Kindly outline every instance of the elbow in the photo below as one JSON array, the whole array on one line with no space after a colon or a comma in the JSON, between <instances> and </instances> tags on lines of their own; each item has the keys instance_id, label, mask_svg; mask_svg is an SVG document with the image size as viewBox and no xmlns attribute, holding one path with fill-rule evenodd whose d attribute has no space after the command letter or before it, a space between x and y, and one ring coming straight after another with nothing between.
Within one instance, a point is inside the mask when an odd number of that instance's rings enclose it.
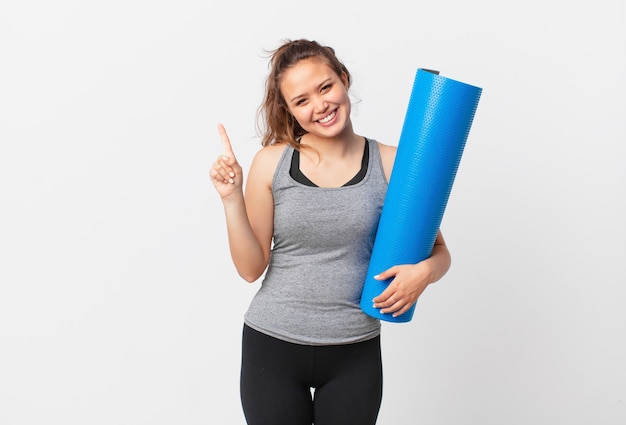
<instances>
[{"instance_id":1,"label":"elbow","mask_svg":"<svg viewBox=\"0 0 626 425\"><path fill-rule=\"evenodd\" d=\"M263 270L238 270L238 272L239 276L249 283L253 283L255 282L264 274L265 268L261 269Z\"/></svg>"},{"instance_id":2,"label":"elbow","mask_svg":"<svg viewBox=\"0 0 626 425\"><path fill-rule=\"evenodd\" d=\"M257 261L252 260L248 258L243 261L235 261L234 263L238 273L240 277L249 283L253 283L257 281L265 272L268 266L269 262L269 258L264 258Z\"/></svg>"},{"instance_id":3,"label":"elbow","mask_svg":"<svg viewBox=\"0 0 626 425\"><path fill-rule=\"evenodd\" d=\"M452 263L452 258L448 250L446 248L446 254L443 267L443 274L445 274L450 270Z\"/></svg>"},{"instance_id":4,"label":"elbow","mask_svg":"<svg viewBox=\"0 0 626 425\"><path fill-rule=\"evenodd\" d=\"M245 281L249 283L253 283L257 281L259 279L260 275L254 274L239 273L240 277L242 277Z\"/></svg>"},{"instance_id":5,"label":"elbow","mask_svg":"<svg viewBox=\"0 0 626 425\"><path fill-rule=\"evenodd\" d=\"M432 260L431 265L431 284L441 279L449 270L451 268L452 260L451 256L446 246L442 245L437 245L431 257Z\"/></svg>"}]
</instances>

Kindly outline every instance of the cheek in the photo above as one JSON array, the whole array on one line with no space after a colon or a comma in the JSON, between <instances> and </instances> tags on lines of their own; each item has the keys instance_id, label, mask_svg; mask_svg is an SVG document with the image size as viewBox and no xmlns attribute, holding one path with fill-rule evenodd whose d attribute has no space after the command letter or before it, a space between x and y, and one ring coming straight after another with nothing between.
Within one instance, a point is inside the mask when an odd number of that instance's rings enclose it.
<instances>
[{"instance_id":1,"label":"cheek","mask_svg":"<svg viewBox=\"0 0 626 425\"><path fill-rule=\"evenodd\" d=\"M308 108L297 108L295 109L291 109L290 112L295 119L302 125L302 122L306 120L309 114Z\"/></svg>"},{"instance_id":2,"label":"cheek","mask_svg":"<svg viewBox=\"0 0 626 425\"><path fill-rule=\"evenodd\" d=\"M342 90L341 94L341 98L343 102L350 102L350 98L349 94L346 90Z\"/></svg>"}]
</instances>

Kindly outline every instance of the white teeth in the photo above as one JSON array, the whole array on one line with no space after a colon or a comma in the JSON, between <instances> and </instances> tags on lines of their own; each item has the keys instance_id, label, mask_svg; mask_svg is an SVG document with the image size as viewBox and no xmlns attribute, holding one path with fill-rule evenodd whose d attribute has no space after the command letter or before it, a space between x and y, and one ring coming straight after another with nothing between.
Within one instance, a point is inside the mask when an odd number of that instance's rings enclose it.
<instances>
[{"instance_id":1,"label":"white teeth","mask_svg":"<svg viewBox=\"0 0 626 425\"><path fill-rule=\"evenodd\" d=\"M317 120L321 123L326 123L328 122L335 117L336 113L336 111L334 111L325 117L319 120Z\"/></svg>"}]
</instances>

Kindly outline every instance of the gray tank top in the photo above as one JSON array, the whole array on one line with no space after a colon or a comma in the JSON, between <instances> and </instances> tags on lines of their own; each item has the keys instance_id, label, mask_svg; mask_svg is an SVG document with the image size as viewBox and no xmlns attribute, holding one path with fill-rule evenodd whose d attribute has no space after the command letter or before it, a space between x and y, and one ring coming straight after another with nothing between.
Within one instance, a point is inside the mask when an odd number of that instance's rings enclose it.
<instances>
[{"instance_id":1,"label":"gray tank top","mask_svg":"<svg viewBox=\"0 0 626 425\"><path fill-rule=\"evenodd\" d=\"M369 161L365 177L354 185L332 188L310 187L294 180L289 173L293 147L286 147L277 166L272 183L274 203L274 226L273 245L267 272L245 315L245 323L256 330L285 341L309 345L328 345L360 342L377 336L380 332L380 322L360 310L360 298L374 242L375 236L387 188L387 184L377 142L369 139Z\"/></svg>"}]
</instances>

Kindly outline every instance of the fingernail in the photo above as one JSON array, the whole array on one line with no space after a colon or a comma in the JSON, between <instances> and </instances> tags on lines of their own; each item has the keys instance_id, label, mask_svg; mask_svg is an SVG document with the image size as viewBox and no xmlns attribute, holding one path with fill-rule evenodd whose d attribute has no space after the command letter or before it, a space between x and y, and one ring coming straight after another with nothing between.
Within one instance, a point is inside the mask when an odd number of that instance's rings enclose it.
<instances>
[{"instance_id":1,"label":"fingernail","mask_svg":"<svg viewBox=\"0 0 626 425\"><path fill-rule=\"evenodd\" d=\"M230 180L229 178L229 183L232 184L234 184L234 180L231 178Z\"/></svg>"},{"instance_id":2,"label":"fingernail","mask_svg":"<svg viewBox=\"0 0 626 425\"><path fill-rule=\"evenodd\" d=\"M375 279L379 279L379 275L375 275L374 278Z\"/></svg>"},{"instance_id":3,"label":"fingernail","mask_svg":"<svg viewBox=\"0 0 626 425\"><path fill-rule=\"evenodd\" d=\"M233 172L231 172L229 173L230 177L234 177L233 178L235 177L235 173Z\"/></svg>"}]
</instances>

